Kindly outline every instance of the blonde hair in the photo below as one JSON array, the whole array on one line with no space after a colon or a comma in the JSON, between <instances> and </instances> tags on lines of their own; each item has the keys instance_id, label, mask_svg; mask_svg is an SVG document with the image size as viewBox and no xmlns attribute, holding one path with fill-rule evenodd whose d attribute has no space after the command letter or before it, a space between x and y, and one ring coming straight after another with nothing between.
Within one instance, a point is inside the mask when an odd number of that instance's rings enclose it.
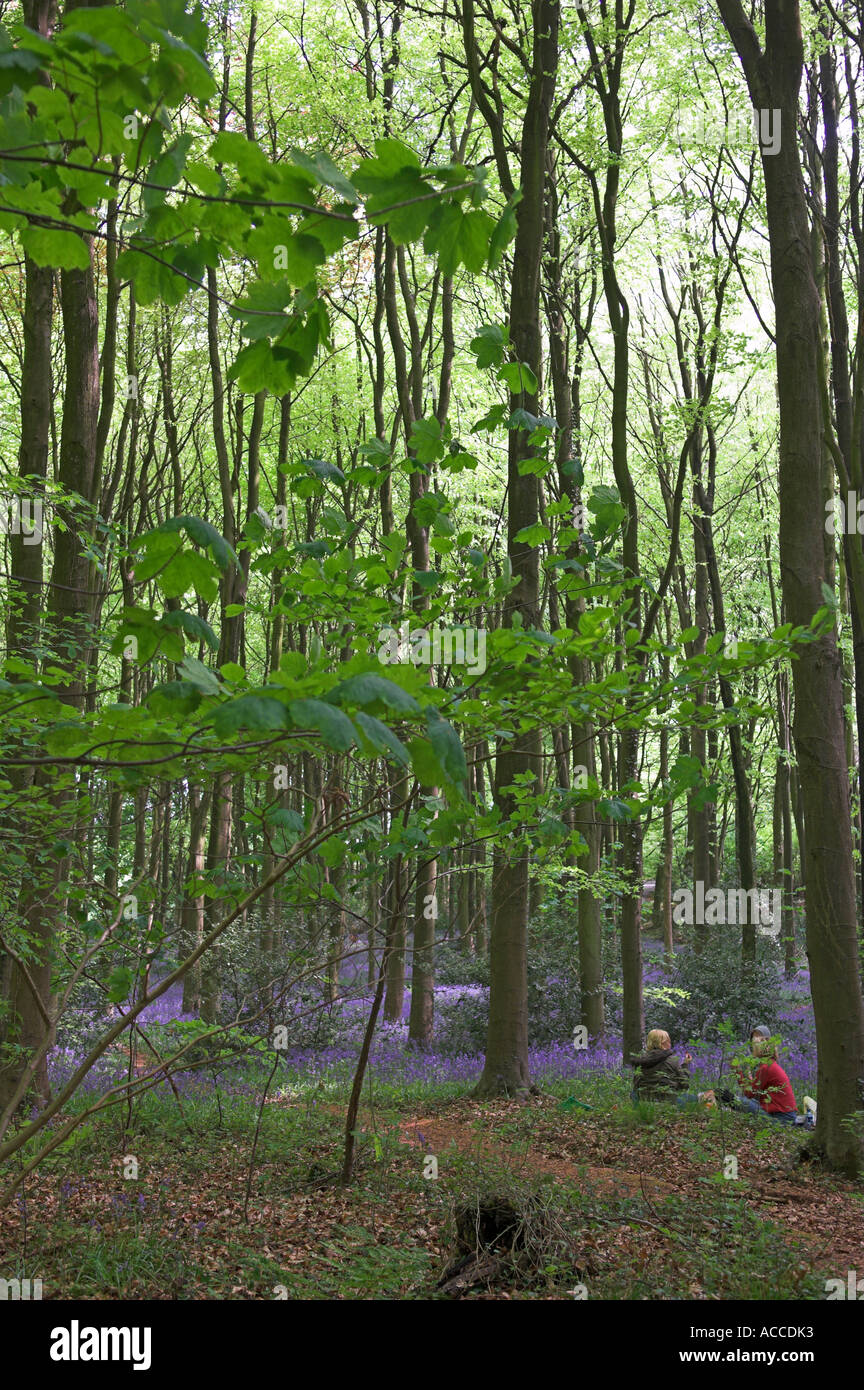
<instances>
[{"instance_id":1,"label":"blonde hair","mask_svg":"<svg viewBox=\"0 0 864 1390\"><path fill-rule=\"evenodd\" d=\"M653 1029L648 1034L646 1040L646 1050L671 1049L671 1040L669 1035L666 1031L659 1029Z\"/></svg>"}]
</instances>

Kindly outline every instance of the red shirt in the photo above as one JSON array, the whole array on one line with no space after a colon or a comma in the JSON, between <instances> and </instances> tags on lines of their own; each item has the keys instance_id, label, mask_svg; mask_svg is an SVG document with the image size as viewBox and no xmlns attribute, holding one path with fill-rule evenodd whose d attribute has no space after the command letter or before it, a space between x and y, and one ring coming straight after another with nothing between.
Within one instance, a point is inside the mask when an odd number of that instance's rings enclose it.
<instances>
[{"instance_id":1,"label":"red shirt","mask_svg":"<svg viewBox=\"0 0 864 1390\"><path fill-rule=\"evenodd\" d=\"M789 1078L783 1069L775 1060L760 1065L755 1071L749 1083L742 1081L742 1090L747 1097L755 1098L766 1113L776 1113L796 1110L796 1102Z\"/></svg>"}]
</instances>

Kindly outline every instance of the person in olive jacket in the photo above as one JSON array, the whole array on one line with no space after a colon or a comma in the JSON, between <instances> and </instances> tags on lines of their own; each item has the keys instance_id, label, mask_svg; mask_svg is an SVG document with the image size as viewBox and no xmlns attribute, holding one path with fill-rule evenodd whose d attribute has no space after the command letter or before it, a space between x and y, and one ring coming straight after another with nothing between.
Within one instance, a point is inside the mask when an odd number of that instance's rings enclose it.
<instances>
[{"instance_id":1,"label":"person in olive jacket","mask_svg":"<svg viewBox=\"0 0 864 1390\"><path fill-rule=\"evenodd\" d=\"M689 1052L680 1062L672 1047L668 1032L655 1028L647 1034L645 1052L631 1056L630 1062L636 1069L632 1094L634 1100L672 1100L678 1093L687 1091L690 1084L688 1067L691 1060Z\"/></svg>"}]
</instances>

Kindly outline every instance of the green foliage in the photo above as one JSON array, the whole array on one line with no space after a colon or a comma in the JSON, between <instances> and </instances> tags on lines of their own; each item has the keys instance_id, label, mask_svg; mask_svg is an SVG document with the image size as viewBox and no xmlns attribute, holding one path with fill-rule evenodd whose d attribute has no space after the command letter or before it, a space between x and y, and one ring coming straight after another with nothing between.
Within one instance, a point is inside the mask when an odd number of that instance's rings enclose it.
<instances>
[{"instance_id":1,"label":"green foliage","mask_svg":"<svg viewBox=\"0 0 864 1390\"><path fill-rule=\"evenodd\" d=\"M685 992L685 996L665 1001L659 998L652 1008L652 1026L665 1029L677 1042L696 1041L714 1044L731 1030L740 1038L747 1039L754 1024L774 1016L781 988L781 974L778 962L768 944L763 941L761 958L747 971L742 970L740 941L734 933L723 933L721 928L713 937L708 948L697 954L692 948L679 954L673 984L676 989Z\"/></svg>"},{"instance_id":2,"label":"green foliage","mask_svg":"<svg viewBox=\"0 0 864 1390\"><path fill-rule=\"evenodd\" d=\"M85 586L101 625L91 644L45 625L29 661L14 655L0 684L3 767L0 822L13 828L0 904L11 944L29 965L39 953L19 906L27 891L57 907L55 984L116 915L116 895L165 833L156 924L142 910L100 951L90 1009L125 1001L163 943L192 895L204 897L210 924L288 857L291 881L279 883L267 924L252 911L222 940L238 1001L272 983L296 948L320 992L321 958L340 905L355 926L397 858L407 880L432 846L443 869L456 846L481 841L504 862L525 852L556 897L540 911L529 973L532 1040L557 1040L578 1020L573 895L587 884L610 903L629 887L609 862L587 878L584 837L571 823L577 807L625 833L672 801L699 811L731 793L722 751L710 769L689 752L656 777L661 731L744 729L751 768L774 751L770 713L777 670L843 616L830 590L808 626L767 631L763 546L774 512L743 528L735 497L724 511L729 622L755 614L732 655L725 636L674 626L643 643L633 592L650 605L665 564L665 527L643 526L642 574L628 576L621 561L628 511L608 476L609 341L578 318L603 276L574 165L557 171L564 287L543 281L544 311L561 308L570 371L583 373L579 430L559 433L547 363L524 363L504 321L521 193L496 190L496 160L476 125L465 164L440 160L439 82L430 101L404 90L382 124L361 66L346 65L344 88L322 100L290 51L290 100L267 141L218 127L217 95L232 125L241 109L234 35L208 37L202 12L171 0L131 0L122 7L72 10L48 42L12 22L0 31L0 227L18 257L69 272L93 267L99 292L105 444L97 503L44 483L53 516L45 557L73 526L93 573ZM685 355L697 350L692 308L716 288L717 264L692 189L646 195L638 151L618 245L659 215L691 273L680 323ZM647 995L678 1036L766 1012L770 975L728 995L732 956L711 949L712 966L683 959L681 980ZM765 383L760 354L722 322L721 389L703 413L728 450L724 487L737 488L758 435L773 443L773 402L740 420L730 403L743 379ZM666 469L697 410L663 385L657 402L634 397L627 432L647 461L637 482L647 515L668 516ZM483 632L486 669L435 672L376 661L379 630L408 620ZM558 787L553 742L587 725L614 736L637 727L645 754L638 780ZM184 879L192 796L230 782L234 831L227 865L213 839L201 878ZM490 806L475 777L484 760L541 730L544 776L522 774ZM519 475L543 478L543 518L507 529L502 460L519 433ZM407 415L381 291L389 276L422 368L406 386L423 400ZM590 91L569 133L591 167L608 166ZM104 319L117 294L116 330L141 398L109 402L111 371L122 386L123 352L112 351ZM523 622L519 569L532 549L541 575L542 613ZM276 25L268 54L267 113L283 103L285 41ZM417 46L418 84L450 62L449 34ZM650 306L642 324L646 392L664 372ZM346 815L316 821L320 790L345 783ZM639 127L649 150L675 99L667 92ZM482 1001L464 1009L464 1036L479 1048L486 1025ZM443 341L453 338L451 412L441 409ZM219 93L206 56L226 43L227 91ZM486 984L487 962L446 963L442 970ZM694 543L685 527L678 539L682 602ZM470 98L460 84L445 107L454 132ZM709 701L721 675L735 691L732 710ZM313 823L320 840L313 856L293 853ZM294 914L303 929L296 940L279 939ZM416 531L425 531L429 559L416 560ZM226 433L227 465L217 445L217 414ZM72 673L87 697L71 699Z\"/></svg>"}]
</instances>

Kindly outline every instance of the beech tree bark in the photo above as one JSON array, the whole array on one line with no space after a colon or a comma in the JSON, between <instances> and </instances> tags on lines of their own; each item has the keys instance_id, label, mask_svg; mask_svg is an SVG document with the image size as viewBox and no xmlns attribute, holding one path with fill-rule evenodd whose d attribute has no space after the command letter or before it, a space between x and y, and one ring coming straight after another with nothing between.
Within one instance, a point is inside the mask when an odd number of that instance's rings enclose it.
<instances>
[{"instance_id":1,"label":"beech tree bark","mask_svg":"<svg viewBox=\"0 0 864 1390\"><path fill-rule=\"evenodd\" d=\"M551 111L558 63L559 6L555 0L534 0L531 75L521 136L520 180L523 196L516 210L517 230L514 248L509 321L511 345L518 361L527 364L538 379L538 389L511 396L511 406L539 415L539 390L542 344L540 316L541 265L544 241L544 201ZM530 905L530 857L527 847L513 853L495 852L493 864L489 1026L484 1069L476 1089L479 1095L508 1094L528 1088L527 936ZM539 553L536 547L515 539L520 530L538 521L539 493L536 473L522 473L519 466L531 453L526 430L511 430L508 451L508 552L516 585L505 603L504 623L512 626L517 613L524 629L540 627ZM497 755L494 794L505 820L513 809L510 788L525 771L539 777L542 753L539 729L528 729L512 745L502 746ZM463 10L463 35L474 95L489 124L505 191L512 191L499 112L493 110L481 85L473 26L473 0L467 0Z\"/></svg>"},{"instance_id":2,"label":"beech tree bark","mask_svg":"<svg viewBox=\"0 0 864 1390\"><path fill-rule=\"evenodd\" d=\"M780 430L780 568L786 615L793 624L807 626L824 603L822 587L825 580L824 433L831 425L823 416L823 363L819 297L813 275L807 207L797 140L798 100L803 68L803 44L798 0L765 0L766 34L764 51L738 0L718 0L720 15L739 55L755 109L780 111L780 149L774 154L763 152L772 279L775 301ZM855 882L840 659L834 631L802 646L792 668L795 702L793 733L798 762L806 841L806 935L818 1054L819 1116L812 1146L830 1165L852 1174L861 1169L862 1134L847 1122L862 1108L861 1079L864 1075L864 1029L857 945Z\"/></svg>"}]
</instances>

